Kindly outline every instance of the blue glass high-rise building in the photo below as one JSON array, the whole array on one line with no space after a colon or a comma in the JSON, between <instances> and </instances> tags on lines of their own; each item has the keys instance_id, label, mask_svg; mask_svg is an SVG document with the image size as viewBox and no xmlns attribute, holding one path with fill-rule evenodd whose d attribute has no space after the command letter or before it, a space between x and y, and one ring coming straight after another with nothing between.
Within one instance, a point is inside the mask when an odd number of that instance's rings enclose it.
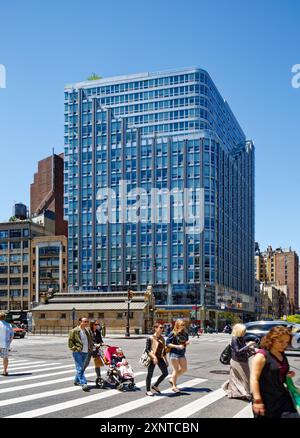
<instances>
[{"instance_id":1,"label":"blue glass high-rise building","mask_svg":"<svg viewBox=\"0 0 300 438\"><path fill-rule=\"evenodd\" d=\"M89 290L110 291L127 290L129 283L133 289L144 290L148 284L154 285L157 304L190 304L202 301L208 306L225 306L250 310L254 289L254 147L246 137L226 102L222 98L208 73L198 67L182 70L115 77L77 83L65 87L65 216L69 224L68 237L69 286L75 290ZM203 227L191 229L185 218L179 220L175 212L191 208L198 216L200 203L203 214ZM174 192L185 190L195 193L200 190L203 195L201 203L196 195L184 203L174 204ZM171 203L163 194L172 192ZM123 208L124 194L127 198L126 213ZM102 220L109 211L111 215L109 220ZM153 203L153 192L159 201ZM157 212L160 220L152 220Z\"/></svg>"}]
</instances>

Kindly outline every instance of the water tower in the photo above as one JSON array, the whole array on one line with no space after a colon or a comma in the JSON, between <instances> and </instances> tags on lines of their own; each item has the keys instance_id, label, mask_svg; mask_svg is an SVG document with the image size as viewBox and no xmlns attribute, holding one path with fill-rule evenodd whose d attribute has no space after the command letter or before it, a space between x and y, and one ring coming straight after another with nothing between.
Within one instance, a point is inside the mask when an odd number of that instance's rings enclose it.
<instances>
[{"instance_id":1,"label":"water tower","mask_svg":"<svg viewBox=\"0 0 300 438\"><path fill-rule=\"evenodd\" d=\"M20 220L24 220L27 219L27 207L25 204L21 203L15 203L13 209L13 216Z\"/></svg>"}]
</instances>

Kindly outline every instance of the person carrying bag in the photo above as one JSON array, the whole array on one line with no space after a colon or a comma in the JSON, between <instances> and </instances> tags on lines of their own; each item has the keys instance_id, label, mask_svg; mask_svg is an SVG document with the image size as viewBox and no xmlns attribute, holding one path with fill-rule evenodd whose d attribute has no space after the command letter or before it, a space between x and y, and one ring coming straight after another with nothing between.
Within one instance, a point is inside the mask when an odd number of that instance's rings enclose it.
<instances>
[{"instance_id":1,"label":"person carrying bag","mask_svg":"<svg viewBox=\"0 0 300 438\"><path fill-rule=\"evenodd\" d=\"M158 387L163 380L168 376L168 363L166 357L166 349L165 340L162 334L164 328L162 324L155 323L153 327L153 335L147 339L146 344L145 352L148 356L150 358L150 362L148 366L148 371L146 379L146 396L155 396L151 389L160 394ZM155 384L151 386L151 381L156 364L159 367L162 373L161 375L157 380Z\"/></svg>"}]
</instances>

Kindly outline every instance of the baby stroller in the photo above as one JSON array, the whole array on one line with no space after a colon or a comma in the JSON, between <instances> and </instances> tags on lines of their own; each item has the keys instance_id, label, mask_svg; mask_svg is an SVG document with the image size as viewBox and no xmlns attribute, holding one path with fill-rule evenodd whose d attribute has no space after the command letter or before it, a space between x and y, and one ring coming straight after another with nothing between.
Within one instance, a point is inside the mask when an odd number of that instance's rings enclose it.
<instances>
[{"instance_id":1,"label":"baby stroller","mask_svg":"<svg viewBox=\"0 0 300 438\"><path fill-rule=\"evenodd\" d=\"M121 361L115 365L113 358L119 348L115 346L111 346L106 348L104 352L100 348L98 353L103 362L104 366L106 370L106 378L100 378L102 377L96 379L96 386L102 389L108 384L115 385L116 389L122 391L126 389L131 390L135 389L134 375L131 367L126 360Z\"/></svg>"}]
</instances>

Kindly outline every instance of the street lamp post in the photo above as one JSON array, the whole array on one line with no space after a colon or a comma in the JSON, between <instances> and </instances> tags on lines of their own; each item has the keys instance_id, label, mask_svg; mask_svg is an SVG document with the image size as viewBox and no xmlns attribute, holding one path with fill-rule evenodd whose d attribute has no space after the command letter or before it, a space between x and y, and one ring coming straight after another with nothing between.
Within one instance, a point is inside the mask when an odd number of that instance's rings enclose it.
<instances>
[{"instance_id":1,"label":"street lamp post","mask_svg":"<svg viewBox=\"0 0 300 438\"><path fill-rule=\"evenodd\" d=\"M130 307L132 296L133 296L133 292L129 289L127 293L127 321L125 337L130 337Z\"/></svg>"},{"instance_id":2,"label":"street lamp post","mask_svg":"<svg viewBox=\"0 0 300 438\"><path fill-rule=\"evenodd\" d=\"M75 323L75 314L76 310L73 306L72 311L72 326L74 329Z\"/></svg>"}]
</instances>

